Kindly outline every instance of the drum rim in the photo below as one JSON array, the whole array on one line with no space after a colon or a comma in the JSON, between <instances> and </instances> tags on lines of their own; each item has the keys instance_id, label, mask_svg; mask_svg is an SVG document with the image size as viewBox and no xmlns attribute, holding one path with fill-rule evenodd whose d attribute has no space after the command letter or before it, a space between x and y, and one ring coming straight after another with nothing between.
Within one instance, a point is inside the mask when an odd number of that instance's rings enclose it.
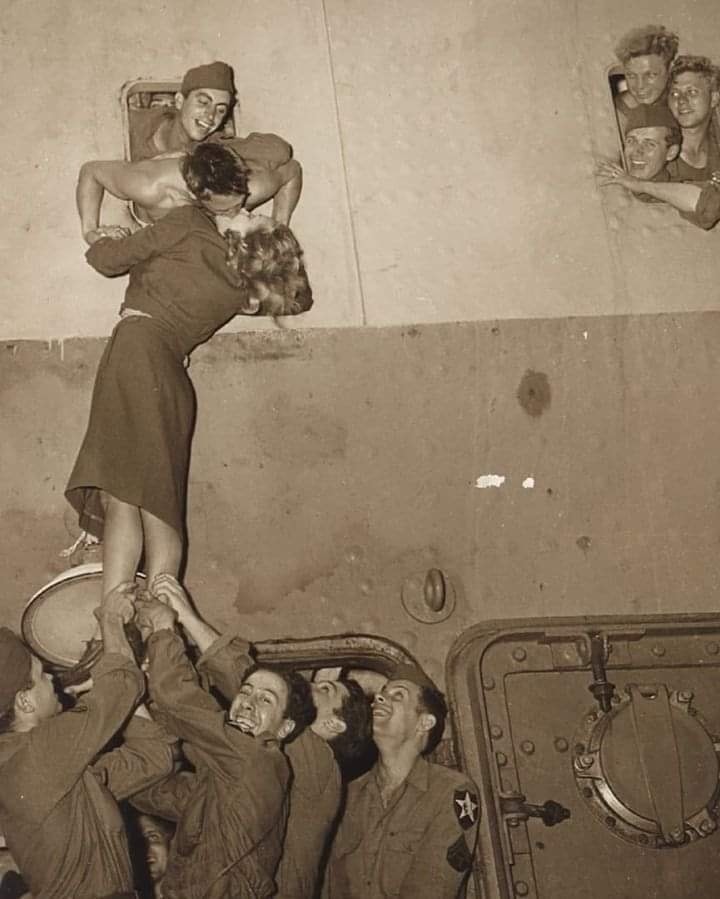
<instances>
[{"instance_id":1,"label":"drum rim","mask_svg":"<svg viewBox=\"0 0 720 899\"><path fill-rule=\"evenodd\" d=\"M20 628L23 639L31 649L41 660L58 669L69 669L77 664L78 659L70 659L66 656L62 657L49 651L46 647L40 645L35 638L32 628L32 622L40 607L39 600L49 592L64 583L72 581L80 581L102 575L103 567L102 562L90 562L67 569L59 574L34 593L26 604L21 617ZM139 571L136 576L143 579L145 575Z\"/></svg>"}]
</instances>

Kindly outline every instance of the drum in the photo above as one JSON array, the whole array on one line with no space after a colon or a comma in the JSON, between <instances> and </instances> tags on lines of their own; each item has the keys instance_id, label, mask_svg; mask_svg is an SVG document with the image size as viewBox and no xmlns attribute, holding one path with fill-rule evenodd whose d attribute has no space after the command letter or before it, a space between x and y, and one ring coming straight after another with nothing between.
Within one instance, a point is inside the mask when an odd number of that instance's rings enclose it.
<instances>
[{"instance_id":1,"label":"drum","mask_svg":"<svg viewBox=\"0 0 720 899\"><path fill-rule=\"evenodd\" d=\"M90 641L98 635L97 621L93 613L100 603L102 594L102 563L90 563L71 568L59 575L35 593L27 604L22 617L21 628L23 638L36 655L53 670L64 670L73 668L85 654Z\"/></svg>"}]
</instances>

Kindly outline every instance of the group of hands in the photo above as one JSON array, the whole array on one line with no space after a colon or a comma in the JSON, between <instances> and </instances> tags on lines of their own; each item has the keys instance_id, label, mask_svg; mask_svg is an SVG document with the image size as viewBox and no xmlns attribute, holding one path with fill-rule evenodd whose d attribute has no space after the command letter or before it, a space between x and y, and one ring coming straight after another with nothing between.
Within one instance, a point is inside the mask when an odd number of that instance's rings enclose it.
<instances>
[{"instance_id":1,"label":"group of hands","mask_svg":"<svg viewBox=\"0 0 720 899\"><path fill-rule=\"evenodd\" d=\"M160 574L155 577L147 590L143 590L136 582L123 582L107 593L95 613L99 621L107 617L120 619L124 625L134 621L144 641L152 634L163 629L173 629L177 621L192 613L192 607L185 591L176 578L168 574Z\"/></svg>"},{"instance_id":2,"label":"group of hands","mask_svg":"<svg viewBox=\"0 0 720 899\"><path fill-rule=\"evenodd\" d=\"M195 614L189 598L177 579L168 574L160 574L154 578L149 591L143 589L135 582L123 582L107 593L94 611L102 632L102 625L117 622L123 625L134 622L140 632L142 638L145 642L151 634L164 629L174 629L176 622L184 620L186 616ZM93 679L90 677L83 682L66 686L63 691L76 699L93 688ZM145 717L150 717L142 704L134 712Z\"/></svg>"},{"instance_id":3,"label":"group of hands","mask_svg":"<svg viewBox=\"0 0 720 899\"><path fill-rule=\"evenodd\" d=\"M629 175L619 164L606 160L597 163L595 170L595 174L598 180L599 186L619 185L631 191L635 192L642 188L643 183L641 180Z\"/></svg>"},{"instance_id":4,"label":"group of hands","mask_svg":"<svg viewBox=\"0 0 720 899\"><path fill-rule=\"evenodd\" d=\"M138 628L144 642L152 634L165 629L174 629L176 622L184 623L197 616L186 592L174 576L167 574L159 574L152 580L149 590L143 590L134 582L123 582L105 595L100 606L94 612L100 622L104 616L126 624L134 622ZM243 715L244 699L239 695L234 699L228 712L228 723L237 726L236 719ZM66 692L76 697L92 688L92 677L81 685L66 688ZM142 703L134 712L145 718L152 717ZM146 671L145 664L140 667Z\"/></svg>"},{"instance_id":5,"label":"group of hands","mask_svg":"<svg viewBox=\"0 0 720 899\"><path fill-rule=\"evenodd\" d=\"M128 227L117 225L102 225L97 228L86 232L83 235L87 244L91 246L98 241L105 238L109 238L114 240L118 240L130 236L132 229Z\"/></svg>"}]
</instances>

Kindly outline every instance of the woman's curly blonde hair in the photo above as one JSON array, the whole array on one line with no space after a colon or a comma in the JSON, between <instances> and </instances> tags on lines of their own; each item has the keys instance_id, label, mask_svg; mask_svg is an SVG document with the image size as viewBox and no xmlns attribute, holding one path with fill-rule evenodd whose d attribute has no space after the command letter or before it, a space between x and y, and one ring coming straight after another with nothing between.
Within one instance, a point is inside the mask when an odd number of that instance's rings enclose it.
<instances>
[{"instance_id":1,"label":"woman's curly blonde hair","mask_svg":"<svg viewBox=\"0 0 720 899\"><path fill-rule=\"evenodd\" d=\"M309 310L313 303L312 292L303 261L303 251L289 227L276 223L256 230L244 236L230 229L223 233L228 246L226 261L232 280L246 295L243 311L248 314L275 316L294 315Z\"/></svg>"}]
</instances>

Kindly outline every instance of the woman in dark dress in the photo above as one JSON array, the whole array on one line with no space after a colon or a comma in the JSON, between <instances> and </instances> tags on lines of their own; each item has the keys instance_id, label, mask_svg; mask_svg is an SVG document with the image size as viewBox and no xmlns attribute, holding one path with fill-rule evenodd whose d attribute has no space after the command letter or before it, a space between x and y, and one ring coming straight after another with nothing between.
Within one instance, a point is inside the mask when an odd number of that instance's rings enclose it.
<instances>
[{"instance_id":1,"label":"woman in dark dress","mask_svg":"<svg viewBox=\"0 0 720 899\"><path fill-rule=\"evenodd\" d=\"M200 144L186 160L196 181L199 204L176 208L155 224L118 239L102 238L92 244L85 257L94 268L106 276L131 275L120 317L100 362L94 389L88 428L65 493L79 514L81 527L103 541L103 593L133 579L143 554L148 585L159 572L178 576L184 548L184 520L190 445L195 413L194 392L184 364L187 356L236 314L286 315L306 311L312 304L312 295L302 260L302 252L290 229L265 217L231 209L226 196L203 189L203 178L216 185L211 165L216 152ZM210 210L237 213L222 236Z\"/></svg>"}]
</instances>

